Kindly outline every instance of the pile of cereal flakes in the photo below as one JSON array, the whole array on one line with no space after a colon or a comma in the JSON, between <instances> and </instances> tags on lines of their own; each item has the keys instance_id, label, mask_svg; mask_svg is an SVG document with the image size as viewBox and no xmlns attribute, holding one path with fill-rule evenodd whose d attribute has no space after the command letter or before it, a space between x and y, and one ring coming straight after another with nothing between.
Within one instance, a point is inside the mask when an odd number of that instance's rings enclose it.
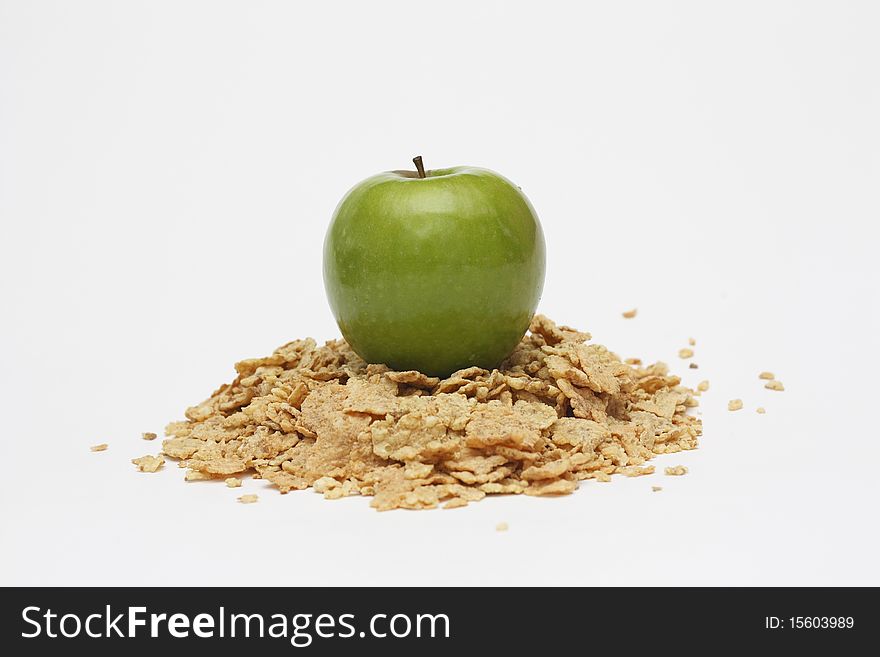
<instances>
[{"instance_id":1,"label":"pile of cereal flakes","mask_svg":"<svg viewBox=\"0 0 880 657\"><path fill-rule=\"evenodd\" d=\"M663 362L642 368L638 360L623 361L600 345L588 344L590 336L537 315L514 353L496 371L470 367L441 380L415 371L393 371L383 365L365 363L340 339L318 346L312 338L288 343L267 357L236 363L237 378L185 413L188 420L168 425L162 451L188 469L186 480L225 478L248 472L275 485L282 493L312 487L330 500L351 495L372 495L372 506L380 510L460 507L491 494L561 495L573 492L582 478L607 481L614 472L633 477L655 472L644 463L655 455L696 448L701 421L685 411L697 405L692 389L684 388Z\"/></svg>"}]
</instances>

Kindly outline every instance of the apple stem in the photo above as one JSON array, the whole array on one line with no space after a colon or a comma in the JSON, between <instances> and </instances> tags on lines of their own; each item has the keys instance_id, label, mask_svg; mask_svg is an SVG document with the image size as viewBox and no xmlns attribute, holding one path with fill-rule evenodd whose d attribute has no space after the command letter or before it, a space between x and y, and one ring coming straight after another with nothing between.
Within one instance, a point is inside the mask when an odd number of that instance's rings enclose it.
<instances>
[{"instance_id":1,"label":"apple stem","mask_svg":"<svg viewBox=\"0 0 880 657\"><path fill-rule=\"evenodd\" d=\"M419 178L423 179L426 178L426 175L422 160L422 156L419 155L413 158L413 162L415 165L418 172Z\"/></svg>"}]
</instances>

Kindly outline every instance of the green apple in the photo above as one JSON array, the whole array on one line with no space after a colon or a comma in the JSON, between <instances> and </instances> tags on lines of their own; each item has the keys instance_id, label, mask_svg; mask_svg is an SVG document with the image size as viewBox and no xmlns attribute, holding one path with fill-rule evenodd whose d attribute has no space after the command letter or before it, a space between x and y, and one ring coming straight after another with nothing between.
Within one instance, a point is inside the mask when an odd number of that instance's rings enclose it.
<instances>
[{"instance_id":1,"label":"green apple","mask_svg":"<svg viewBox=\"0 0 880 657\"><path fill-rule=\"evenodd\" d=\"M416 370L441 377L471 365L492 369L511 353L526 331L541 296L545 271L545 247L542 229L533 207L519 188L497 173L482 168L462 167L425 171L416 157L417 171L391 171L368 178L349 191L336 208L324 242L324 281L329 302L343 336L359 356L372 363L383 363L397 370Z\"/></svg>"}]
</instances>

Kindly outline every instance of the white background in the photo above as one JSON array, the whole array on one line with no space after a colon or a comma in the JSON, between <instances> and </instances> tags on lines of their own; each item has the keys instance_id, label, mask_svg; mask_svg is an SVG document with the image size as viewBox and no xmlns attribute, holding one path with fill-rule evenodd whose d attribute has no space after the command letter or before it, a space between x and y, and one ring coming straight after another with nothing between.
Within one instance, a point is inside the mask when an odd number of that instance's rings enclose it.
<instances>
[{"instance_id":1,"label":"white background","mask_svg":"<svg viewBox=\"0 0 880 657\"><path fill-rule=\"evenodd\" d=\"M799 584L880 584L878 521L878 221L880 217L880 11L870 2L591 3L529 2L11 2L0 1L0 298L2 371L1 583L6 584ZM620 355L665 360L690 383L712 381L701 408L705 433L699 451L656 459L657 476L583 485L563 499L494 498L454 511L377 513L363 497L330 502L309 491L282 496L255 480L233 491L220 483L185 484L173 462L156 474L139 474L128 461L161 446L141 441L232 377L236 359L264 355L293 337L335 338L319 269L323 234L336 202L353 183L378 171L405 168L417 153L433 168L467 163L496 169L523 187L542 217L550 259L541 310L561 322L584 328ZM691 335L698 340L694 371L675 356ZM756 376L764 368L776 372L787 391L771 393ZM686 477L665 477L661 468L681 463L692 469ZM246 492L260 493L258 505L235 503ZM746 409L730 414L725 405L741 397ZM639 308L636 320L620 318L629 307ZM103 442L109 451L91 454L89 445Z\"/></svg>"}]
</instances>

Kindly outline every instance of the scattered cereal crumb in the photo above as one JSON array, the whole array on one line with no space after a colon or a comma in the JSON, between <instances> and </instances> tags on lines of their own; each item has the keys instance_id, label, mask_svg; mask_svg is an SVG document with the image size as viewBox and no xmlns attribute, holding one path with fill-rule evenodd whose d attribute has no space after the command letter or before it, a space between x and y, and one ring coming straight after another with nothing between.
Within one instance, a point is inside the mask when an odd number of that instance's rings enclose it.
<instances>
[{"instance_id":1,"label":"scattered cereal crumb","mask_svg":"<svg viewBox=\"0 0 880 657\"><path fill-rule=\"evenodd\" d=\"M642 365L642 359L633 357L631 358L627 358L624 362L629 365L633 365L638 366Z\"/></svg>"},{"instance_id":2,"label":"scattered cereal crumb","mask_svg":"<svg viewBox=\"0 0 880 657\"><path fill-rule=\"evenodd\" d=\"M709 390L710 384L708 380L704 380L700 382L699 382L697 386L697 390L701 392L704 392Z\"/></svg>"},{"instance_id":3,"label":"scattered cereal crumb","mask_svg":"<svg viewBox=\"0 0 880 657\"><path fill-rule=\"evenodd\" d=\"M683 359L687 359L693 357L694 353L693 349L687 348L683 348L678 351L678 356Z\"/></svg>"},{"instance_id":4,"label":"scattered cereal crumb","mask_svg":"<svg viewBox=\"0 0 880 657\"><path fill-rule=\"evenodd\" d=\"M766 380L771 380L775 379L775 377L773 373L766 371L764 371L759 374L759 379Z\"/></svg>"},{"instance_id":5,"label":"scattered cereal crumb","mask_svg":"<svg viewBox=\"0 0 880 657\"><path fill-rule=\"evenodd\" d=\"M693 337L689 337L691 338L688 338L688 343L690 346L694 346L696 345L696 341Z\"/></svg>"},{"instance_id":6,"label":"scattered cereal crumb","mask_svg":"<svg viewBox=\"0 0 880 657\"><path fill-rule=\"evenodd\" d=\"M764 407L758 407L755 411L759 414L765 414L766 412Z\"/></svg>"},{"instance_id":7,"label":"scattered cereal crumb","mask_svg":"<svg viewBox=\"0 0 880 657\"><path fill-rule=\"evenodd\" d=\"M743 408L743 403L741 399L733 399L728 402L728 411L735 411L739 410Z\"/></svg>"},{"instance_id":8,"label":"scattered cereal crumb","mask_svg":"<svg viewBox=\"0 0 880 657\"><path fill-rule=\"evenodd\" d=\"M666 467L664 471L665 475L672 476L680 476L684 475L688 473L688 467L681 465L677 465L679 466Z\"/></svg>"},{"instance_id":9,"label":"scattered cereal crumb","mask_svg":"<svg viewBox=\"0 0 880 657\"><path fill-rule=\"evenodd\" d=\"M778 391L784 391L784 387L781 381L775 380L771 380L766 383L764 387L771 390Z\"/></svg>"},{"instance_id":10,"label":"scattered cereal crumb","mask_svg":"<svg viewBox=\"0 0 880 657\"><path fill-rule=\"evenodd\" d=\"M146 455L141 457L133 459L131 462L136 465L139 471L149 473L154 473L158 471L165 462L164 458L161 456Z\"/></svg>"},{"instance_id":11,"label":"scattered cereal crumb","mask_svg":"<svg viewBox=\"0 0 880 657\"><path fill-rule=\"evenodd\" d=\"M507 522L500 522L495 526L496 531L503 532L508 530L509 526Z\"/></svg>"},{"instance_id":12,"label":"scattered cereal crumb","mask_svg":"<svg viewBox=\"0 0 880 657\"><path fill-rule=\"evenodd\" d=\"M227 487L232 488L236 488L240 487L242 483L241 479L234 477L230 477L224 480Z\"/></svg>"},{"instance_id":13,"label":"scattered cereal crumb","mask_svg":"<svg viewBox=\"0 0 880 657\"><path fill-rule=\"evenodd\" d=\"M651 488L652 492L658 492L663 490L663 488L662 486L653 485Z\"/></svg>"},{"instance_id":14,"label":"scattered cereal crumb","mask_svg":"<svg viewBox=\"0 0 880 657\"><path fill-rule=\"evenodd\" d=\"M95 452L99 452L107 450L109 444L103 443L101 444L94 445L90 447L90 451Z\"/></svg>"},{"instance_id":15,"label":"scattered cereal crumb","mask_svg":"<svg viewBox=\"0 0 880 657\"><path fill-rule=\"evenodd\" d=\"M146 432L142 433L142 435L143 440L151 441L156 439L157 438L157 434L152 432Z\"/></svg>"},{"instance_id":16,"label":"scattered cereal crumb","mask_svg":"<svg viewBox=\"0 0 880 657\"><path fill-rule=\"evenodd\" d=\"M690 362L692 363L689 363L689 368L692 369L698 369L698 364L694 362Z\"/></svg>"},{"instance_id":17,"label":"scattered cereal crumb","mask_svg":"<svg viewBox=\"0 0 880 657\"><path fill-rule=\"evenodd\" d=\"M637 313L637 309L633 308L633 309L625 311L622 314L623 317L628 319L636 317Z\"/></svg>"},{"instance_id":18,"label":"scattered cereal crumb","mask_svg":"<svg viewBox=\"0 0 880 657\"><path fill-rule=\"evenodd\" d=\"M254 494L246 494L237 498L238 501L243 504L250 504L258 502L258 495Z\"/></svg>"}]
</instances>

